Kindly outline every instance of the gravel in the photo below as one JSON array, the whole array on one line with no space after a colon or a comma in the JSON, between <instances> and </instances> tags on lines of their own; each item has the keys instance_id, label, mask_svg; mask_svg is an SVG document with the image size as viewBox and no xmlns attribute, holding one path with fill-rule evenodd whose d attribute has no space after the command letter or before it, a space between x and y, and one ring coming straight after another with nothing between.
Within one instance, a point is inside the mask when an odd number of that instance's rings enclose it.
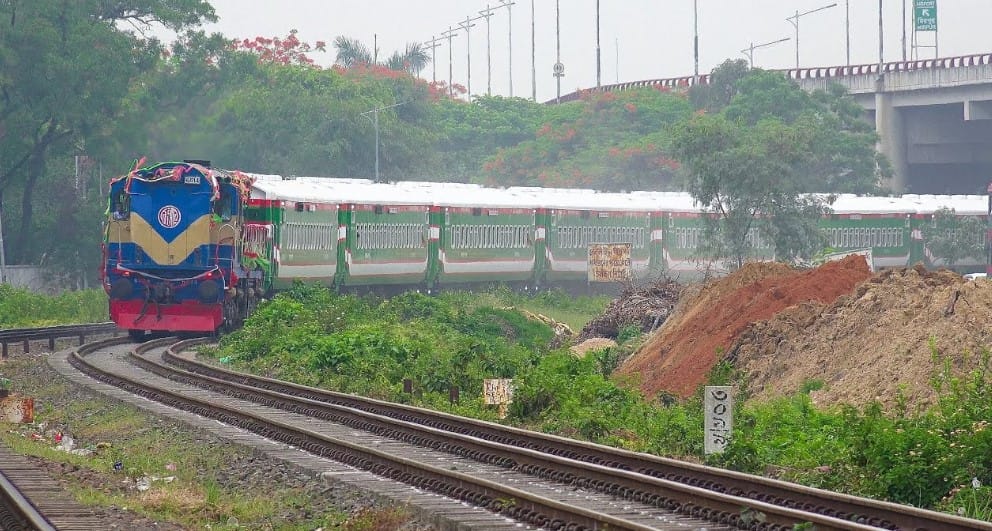
<instances>
[{"instance_id":1,"label":"gravel","mask_svg":"<svg viewBox=\"0 0 992 531\"><path fill-rule=\"evenodd\" d=\"M275 522L292 523L305 528L309 520L331 513L343 512L357 518L367 517L370 511L390 508L376 495L336 483L331 484L281 461L234 445L207 433L199 432L184 424L152 416L142 411L148 418L148 425L186 435L178 440L193 439L198 444L230 448L224 456L224 463L214 470L199 470L196 475L201 479L210 479L227 491L263 493L289 488L307 502L284 507L272 518ZM117 402L93 391L67 382L51 368L44 358L49 355L39 344L32 346L32 353L23 354L19 348L11 348L11 357L0 363L0 374L11 380L17 393L35 398L35 414L53 410L58 411L72 404L81 402L96 403L99 408L117 406ZM63 485L80 484L108 494L120 494L135 488L133 480L80 467L73 464L28 457ZM148 530L179 530L187 528L170 522L155 521L120 506L97 506L91 508L105 520L109 529ZM433 531L435 526L411 520L399 528L405 531ZM122 447L128 434L118 434L103 439L113 447ZM65 382L65 387L53 392L53 382ZM228 522L226 527L238 527L238 522ZM25 425L19 431L28 432L33 430ZM47 426L46 430L51 433L58 426ZM205 521L197 528L210 528Z\"/></svg>"}]
</instances>

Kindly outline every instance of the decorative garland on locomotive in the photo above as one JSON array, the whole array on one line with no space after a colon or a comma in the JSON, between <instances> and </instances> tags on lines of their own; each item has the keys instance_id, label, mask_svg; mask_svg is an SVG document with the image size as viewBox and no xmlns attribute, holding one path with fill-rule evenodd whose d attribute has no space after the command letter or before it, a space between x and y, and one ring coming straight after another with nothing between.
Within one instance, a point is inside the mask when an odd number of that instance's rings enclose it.
<instances>
[{"instance_id":1,"label":"decorative garland on locomotive","mask_svg":"<svg viewBox=\"0 0 992 531\"><path fill-rule=\"evenodd\" d=\"M111 319L134 337L141 337L148 331L189 331L214 332L223 326L237 326L251 313L263 293L268 265L263 253L244 242L245 207L250 195L252 180L245 174L210 168L209 161L166 162L143 167L143 159L135 163L130 172L111 181L103 253L102 283L108 295Z\"/></svg>"}]
</instances>

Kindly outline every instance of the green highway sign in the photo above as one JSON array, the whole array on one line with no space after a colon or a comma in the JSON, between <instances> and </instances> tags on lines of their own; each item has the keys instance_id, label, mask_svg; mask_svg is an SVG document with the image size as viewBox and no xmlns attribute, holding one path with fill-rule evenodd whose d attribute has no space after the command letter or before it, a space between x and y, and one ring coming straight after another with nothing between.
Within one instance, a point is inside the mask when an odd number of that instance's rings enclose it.
<instances>
[{"instance_id":1,"label":"green highway sign","mask_svg":"<svg viewBox=\"0 0 992 531\"><path fill-rule=\"evenodd\" d=\"M914 0L914 27L916 31L937 31L937 13L936 0Z\"/></svg>"}]
</instances>

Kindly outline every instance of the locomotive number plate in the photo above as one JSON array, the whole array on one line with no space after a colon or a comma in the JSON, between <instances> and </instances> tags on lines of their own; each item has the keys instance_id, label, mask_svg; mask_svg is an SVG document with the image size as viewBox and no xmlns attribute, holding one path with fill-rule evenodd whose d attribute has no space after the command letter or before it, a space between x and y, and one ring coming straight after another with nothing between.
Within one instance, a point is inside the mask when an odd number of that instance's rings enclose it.
<instances>
[{"instance_id":1,"label":"locomotive number plate","mask_svg":"<svg viewBox=\"0 0 992 531\"><path fill-rule=\"evenodd\" d=\"M184 178L184 183L186 184L199 185L201 182L201 177L198 175L185 175Z\"/></svg>"}]
</instances>

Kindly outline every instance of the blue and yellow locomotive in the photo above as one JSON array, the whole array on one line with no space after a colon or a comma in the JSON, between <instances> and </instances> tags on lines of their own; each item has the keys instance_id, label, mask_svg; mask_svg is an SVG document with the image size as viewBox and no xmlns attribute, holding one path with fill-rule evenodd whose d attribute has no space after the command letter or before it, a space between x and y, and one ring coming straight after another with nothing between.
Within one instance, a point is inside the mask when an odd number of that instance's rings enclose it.
<instances>
[{"instance_id":1,"label":"blue and yellow locomotive","mask_svg":"<svg viewBox=\"0 0 992 531\"><path fill-rule=\"evenodd\" d=\"M214 332L225 325L236 326L249 314L260 294L261 271L244 267L241 246L244 207L250 193L251 179L241 173L212 169L207 161L190 160L144 166L136 162L133 170L111 182L104 247L103 285L108 294L110 318L137 339L149 331L175 332L180 331Z\"/></svg>"}]
</instances>

